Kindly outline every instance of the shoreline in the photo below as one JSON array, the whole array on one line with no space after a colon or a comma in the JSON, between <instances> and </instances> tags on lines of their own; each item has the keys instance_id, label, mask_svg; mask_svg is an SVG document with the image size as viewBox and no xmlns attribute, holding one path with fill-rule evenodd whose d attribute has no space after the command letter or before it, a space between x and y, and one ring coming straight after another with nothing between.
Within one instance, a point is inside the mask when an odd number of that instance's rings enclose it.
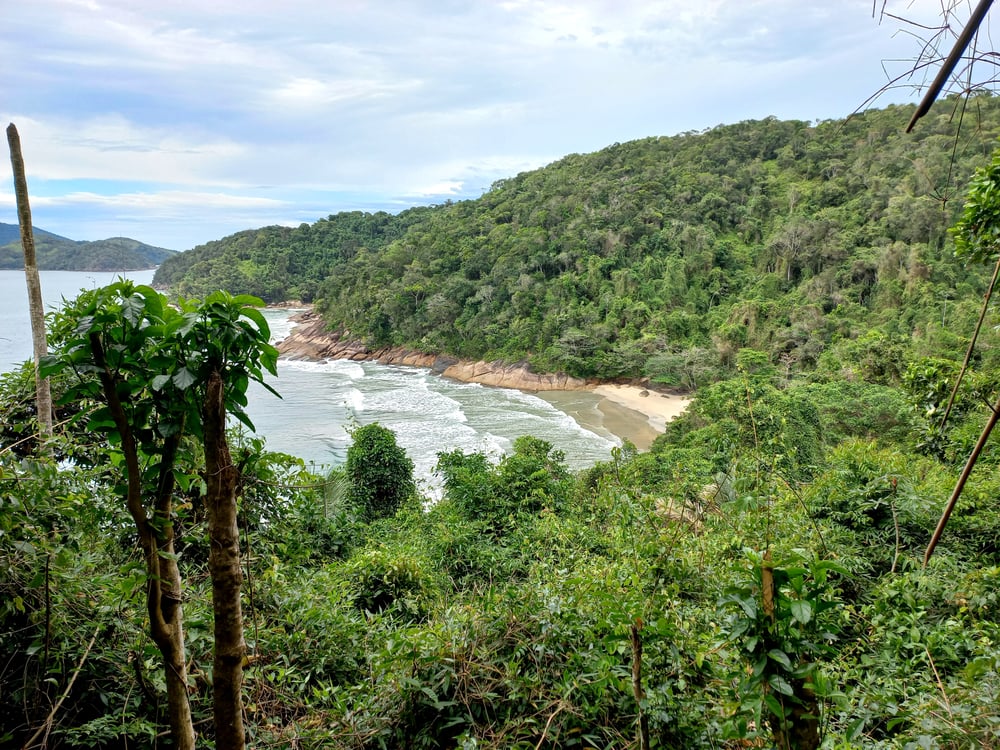
<instances>
[{"instance_id":1,"label":"shoreline","mask_svg":"<svg viewBox=\"0 0 1000 750\"><path fill-rule=\"evenodd\" d=\"M642 384L621 384L579 379L563 374L541 374L532 372L523 364L461 360L452 357L431 355L400 349L369 350L357 341L345 340L335 333L326 331L321 320L311 310L292 316L295 324L287 336L277 344L281 357L315 361L342 359L427 368L438 375L461 382L471 382L489 386L511 388L537 396L571 417L584 429L631 442L640 450L648 450L655 438L665 430L666 423L683 413L692 399L685 396L657 391Z\"/></svg>"},{"instance_id":2,"label":"shoreline","mask_svg":"<svg viewBox=\"0 0 1000 750\"><path fill-rule=\"evenodd\" d=\"M622 440L628 440L640 451L648 450L655 439L664 432L667 423L684 413L691 398L674 394L665 394L636 385L604 383L583 391L560 391L538 392L534 393L570 416L584 428L598 433L606 432Z\"/></svg>"},{"instance_id":3,"label":"shoreline","mask_svg":"<svg viewBox=\"0 0 1000 750\"><path fill-rule=\"evenodd\" d=\"M532 393L569 416L583 428L602 435L630 441L640 451L647 451L655 439L664 431L666 422L683 412L689 402L686 397L666 395L662 404L641 393L652 393L639 386L612 385L610 391L603 386L596 386L590 389L573 391L539 391Z\"/></svg>"},{"instance_id":4,"label":"shoreline","mask_svg":"<svg viewBox=\"0 0 1000 750\"><path fill-rule=\"evenodd\" d=\"M663 432L667 423L681 415L690 403L691 399L680 395L663 393L639 386L605 383L594 388L595 393L626 408L644 415L652 427L659 432Z\"/></svg>"}]
</instances>

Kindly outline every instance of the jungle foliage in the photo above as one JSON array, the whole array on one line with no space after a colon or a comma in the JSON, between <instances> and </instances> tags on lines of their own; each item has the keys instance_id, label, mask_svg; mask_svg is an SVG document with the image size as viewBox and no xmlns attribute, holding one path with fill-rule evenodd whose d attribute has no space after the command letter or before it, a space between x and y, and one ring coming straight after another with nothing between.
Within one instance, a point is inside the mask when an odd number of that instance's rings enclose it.
<instances>
[{"instance_id":1,"label":"jungle foliage","mask_svg":"<svg viewBox=\"0 0 1000 750\"><path fill-rule=\"evenodd\" d=\"M294 229L273 227L242 233L179 255L164 263L155 280L190 294L220 287L277 301L290 297L316 300L329 325L377 347L395 345L475 359L527 360L535 369L603 379L647 377L669 387L692 388L733 371L739 348L757 349L786 370L848 372L873 382L899 382L902 355L959 352L989 275L956 259L947 231L957 218L968 177L992 153L1000 127L1000 101L983 93L964 106L955 98L938 103L912 135L901 131L913 107L896 105L818 124L769 118L679 135L616 144L593 154L572 154L544 168L499 181L481 198L389 215L348 213Z\"/></svg>"},{"instance_id":2,"label":"jungle foliage","mask_svg":"<svg viewBox=\"0 0 1000 750\"><path fill-rule=\"evenodd\" d=\"M919 558L958 468L915 447L911 431L872 431L886 413L845 420L843 399L878 397L880 385L845 394L744 373L698 393L689 411L645 454L625 446L604 462L573 477L550 444L526 436L507 457L447 452L438 457L443 496L432 504L411 493L393 513L372 517L347 471L313 477L298 459L267 452L260 441L232 435L240 479L247 656L243 691L248 742L257 747L346 748L639 748L643 734L653 748L1000 748L995 706L1000 694L1000 538L995 471L976 474L935 559L924 569ZM147 746L164 743L166 688L161 660L145 631L146 574L133 525L119 498L118 448L84 432L65 436L63 456L79 449L82 460L72 468L41 454L0 453L0 641L4 744L19 747L41 727L51 748ZM191 710L201 741L211 741L212 612L205 519L195 474L180 485L175 556L186 585L184 606ZM734 415L720 426L719 409Z\"/></svg>"},{"instance_id":3,"label":"jungle foliage","mask_svg":"<svg viewBox=\"0 0 1000 750\"><path fill-rule=\"evenodd\" d=\"M175 293L200 297L219 289L256 296L269 303L290 300L313 301L322 281L359 252L378 251L391 242L403 236L410 225L418 222L431 208L414 208L396 215L385 213L345 212L294 228L272 226L242 232L197 247L164 260L154 276L154 285L170 287Z\"/></svg>"},{"instance_id":4,"label":"jungle foliage","mask_svg":"<svg viewBox=\"0 0 1000 750\"><path fill-rule=\"evenodd\" d=\"M995 330L987 326L963 369L963 358L997 252L984 245L961 266L946 229L958 214L962 163L988 164L996 102L972 99L982 127L952 164L943 108L915 141L897 137L910 108L891 108L842 123L752 123L618 146L506 181L479 200L396 216L381 215L382 247L355 246L351 258L312 255L322 275L300 282L325 297L328 315L346 309L347 285L379 315L342 324L380 341L421 341L437 350L533 357L536 364L602 375L635 373L694 389L692 405L643 453L626 443L606 461L573 476L552 444L526 435L504 456L443 451L437 463L440 498L422 498L391 434L379 426L357 433L356 464L320 477L242 434L231 435L239 482L246 650L243 695L248 743L258 747L337 748L829 748L1000 748L1000 513L996 450L984 450L933 558L923 566L924 547L998 393ZM86 405L79 405L47 451L13 426L0 433L0 744L19 747L42 736L50 748L163 745L167 684L143 606L149 581L132 520L121 503L122 461L117 442L85 428ZM206 514L200 498L204 476L194 469L176 477L173 561L186 584L184 606L190 708L200 741L211 741L213 621ZM18 371L0 378L0 426L31 420L28 378ZM987 168L973 181L971 206L986 207L997 176ZM322 232L355 234L377 218L358 214L342 225L332 216ZM243 270L263 284L268 255L263 245ZM241 235L242 247L261 237L295 237L300 228ZM506 325L508 340L489 327L481 309ZM618 220L656 210L662 217L627 225ZM573 190L549 191L572 174L581 175ZM960 227L980 226L972 207ZM435 309L449 325L429 325ZM669 181L671 200L654 198ZM620 207L635 192L636 212ZM621 369L626 350L637 370Z\"/></svg>"}]
</instances>

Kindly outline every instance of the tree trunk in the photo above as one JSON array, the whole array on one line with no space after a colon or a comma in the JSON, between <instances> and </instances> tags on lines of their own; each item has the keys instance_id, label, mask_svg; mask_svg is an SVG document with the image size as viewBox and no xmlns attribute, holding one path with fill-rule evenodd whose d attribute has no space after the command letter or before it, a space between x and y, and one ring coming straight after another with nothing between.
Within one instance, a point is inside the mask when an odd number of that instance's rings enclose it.
<instances>
[{"instance_id":1,"label":"tree trunk","mask_svg":"<svg viewBox=\"0 0 1000 750\"><path fill-rule=\"evenodd\" d=\"M21 239L24 257L24 266L28 295L30 322L32 336L37 411L40 430L43 439L52 435L52 401L49 380L40 376L39 365L41 358L47 354L47 342L42 297L34 244L31 215L19 135L15 126L12 122L6 129L14 178L14 183Z\"/></svg>"},{"instance_id":2,"label":"tree trunk","mask_svg":"<svg viewBox=\"0 0 1000 750\"><path fill-rule=\"evenodd\" d=\"M637 618L630 627L630 640L632 648L632 687L638 713L637 734L640 750L650 750L649 726L648 717L641 703L645 698L645 692L642 687L642 655L643 649L641 637L641 620Z\"/></svg>"},{"instance_id":3,"label":"tree trunk","mask_svg":"<svg viewBox=\"0 0 1000 750\"><path fill-rule=\"evenodd\" d=\"M213 679L213 700L217 747L229 750L242 750L245 746L242 698L243 661L245 654L241 600L242 577L238 531L236 499L238 472L232 462L225 432L226 415L223 380L217 370L209 376L203 408L203 429L205 453L209 539L209 570L212 581L215 645Z\"/></svg>"},{"instance_id":4,"label":"tree trunk","mask_svg":"<svg viewBox=\"0 0 1000 750\"><path fill-rule=\"evenodd\" d=\"M780 750L816 750L820 745L819 722L819 704L810 682L806 680L793 680L793 696L785 710L785 716L776 716L768 711L774 746ZM775 624L775 601L777 594L772 565L771 551L767 549L761 569L763 610L771 622L773 631ZM780 643L770 633L766 640L765 648L780 647ZM778 699L784 708L787 702L779 695Z\"/></svg>"},{"instance_id":5,"label":"tree trunk","mask_svg":"<svg viewBox=\"0 0 1000 750\"><path fill-rule=\"evenodd\" d=\"M195 737L189 701L184 641L181 579L174 548L174 532L171 520L171 500L173 489L173 467L180 438L179 434L166 443L160 463L160 479L155 501L154 522L150 521L142 498L142 470L135 438L117 390L117 384L108 365L100 335L95 333L90 336L91 349L107 403L121 440L127 479L126 504L135 524L145 557L147 581L147 610L150 621L150 633L163 658L168 702L168 716L172 740L177 750L195 750Z\"/></svg>"},{"instance_id":6,"label":"tree trunk","mask_svg":"<svg viewBox=\"0 0 1000 750\"><path fill-rule=\"evenodd\" d=\"M152 637L163 657L166 682L169 720L172 739L178 750L195 750L195 737L189 699L183 625L183 616L180 597L181 579L176 561L166 556L174 554L173 539L167 544L158 545L156 549L164 554L158 555L160 581L150 580L146 598L152 623Z\"/></svg>"}]
</instances>

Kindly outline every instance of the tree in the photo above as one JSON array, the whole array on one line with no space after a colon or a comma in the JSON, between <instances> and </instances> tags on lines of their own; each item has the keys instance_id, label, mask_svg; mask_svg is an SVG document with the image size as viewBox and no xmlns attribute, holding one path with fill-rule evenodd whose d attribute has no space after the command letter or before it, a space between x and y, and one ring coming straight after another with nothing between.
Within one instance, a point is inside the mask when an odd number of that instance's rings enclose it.
<instances>
[{"instance_id":1,"label":"tree","mask_svg":"<svg viewBox=\"0 0 1000 750\"><path fill-rule=\"evenodd\" d=\"M481 522L489 533L498 538L508 533L518 519L537 516L543 509L563 510L568 503L572 482L571 476L564 464L565 455L546 441L525 434L514 441L513 452L505 456L495 466L484 453L465 454L460 449L439 453L436 471L443 479L447 497L467 520Z\"/></svg>"},{"instance_id":2,"label":"tree","mask_svg":"<svg viewBox=\"0 0 1000 750\"><path fill-rule=\"evenodd\" d=\"M182 584L176 551L174 495L184 462L193 461L187 435L201 438L204 455L205 504L207 508L215 627L214 704L217 743L224 748L244 747L241 694L243 645L236 505L237 475L224 434L227 412L251 426L244 410L249 379L262 382L262 368L274 374L277 353L267 342L270 333L264 317L252 307L260 300L215 293L202 302L182 300L176 308L152 288L121 281L84 293L54 318L55 353L45 360L45 375L71 369L79 378L63 398L97 404L93 410L82 413L90 429L105 433L120 453L125 475L124 500L136 527L146 563L148 613L152 638L163 656L171 734L177 748L194 748L195 740L188 695L182 608Z\"/></svg>"},{"instance_id":3,"label":"tree","mask_svg":"<svg viewBox=\"0 0 1000 750\"><path fill-rule=\"evenodd\" d=\"M345 469L352 485L351 494L369 521L394 515L404 500L416 490L413 478L413 462L397 443L394 432L376 423L357 428L352 434L353 442L348 450Z\"/></svg>"},{"instance_id":4,"label":"tree","mask_svg":"<svg viewBox=\"0 0 1000 750\"><path fill-rule=\"evenodd\" d=\"M46 329L38 268L36 259L31 214L19 135L15 126L12 122L7 129L7 135L13 172L21 240L24 256L24 266L28 295L30 322L32 334L36 390L37 419L43 436L52 435L52 398L48 379L41 376L39 372L40 361L47 353Z\"/></svg>"}]
</instances>

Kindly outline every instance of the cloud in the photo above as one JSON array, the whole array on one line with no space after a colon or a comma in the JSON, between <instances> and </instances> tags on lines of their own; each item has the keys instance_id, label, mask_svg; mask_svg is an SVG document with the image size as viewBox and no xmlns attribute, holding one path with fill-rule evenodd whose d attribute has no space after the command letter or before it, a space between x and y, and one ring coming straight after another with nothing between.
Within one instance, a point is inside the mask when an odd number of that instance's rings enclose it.
<instances>
[{"instance_id":1,"label":"cloud","mask_svg":"<svg viewBox=\"0 0 1000 750\"><path fill-rule=\"evenodd\" d=\"M597 150L615 141L701 129L717 124L770 115L806 119L847 115L885 82L881 59L903 58L918 45L892 22L876 25L870 0L504 0L476 4L457 0L290 0L279 7L271 0L184 0L137 4L130 0L34 0L8 8L0 35L0 52L9 86L2 105L21 132L30 184L59 221L80 222L84 232L62 224L60 233L75 237L109 224L84 212L149 217L135 229L173 238L176 247L216 238L244 222L288 222L347 209L396 207L448 197L476 197L496 179L545 164L567 153ZM940 13L940 0L890 0L886 9L926 23Z\"/></svg>"},{"instance_id":2,"label":"cloud","mask_svg":"<svg viewBox=\"0 0 1000 750\"><path fill-rule=\"evenodd\" d=\"M221 163L248 157L246 147L227 139L197 132L183 132L169 128L141 126L117 114L90 117L82 120L68 120L58 116L44 119L23 115L4 113L17 126L21 139L28 177L49 180L65 180L86 177L114 180L152 179L161 182L185 184L216 183L218 178L210 178Z\"/></svg>"},{"instance_id":3,"label":"cloud","mask_svg":"<svg viewBox=\"0 0 1000 750\"><path fill-rule=\"evenodd\" d=\"M88 206L94 208L105 208L112 207L116 210L165 217L181 216L193 209L254 211L284 209L288 207L288 203L282 200L220 193L167 191L152 193L132 193L102 194L90 192L76 192L56 197L43 197L34 200L35 205L49 207L72 206Z\"/></svg>"}]
</instances>

